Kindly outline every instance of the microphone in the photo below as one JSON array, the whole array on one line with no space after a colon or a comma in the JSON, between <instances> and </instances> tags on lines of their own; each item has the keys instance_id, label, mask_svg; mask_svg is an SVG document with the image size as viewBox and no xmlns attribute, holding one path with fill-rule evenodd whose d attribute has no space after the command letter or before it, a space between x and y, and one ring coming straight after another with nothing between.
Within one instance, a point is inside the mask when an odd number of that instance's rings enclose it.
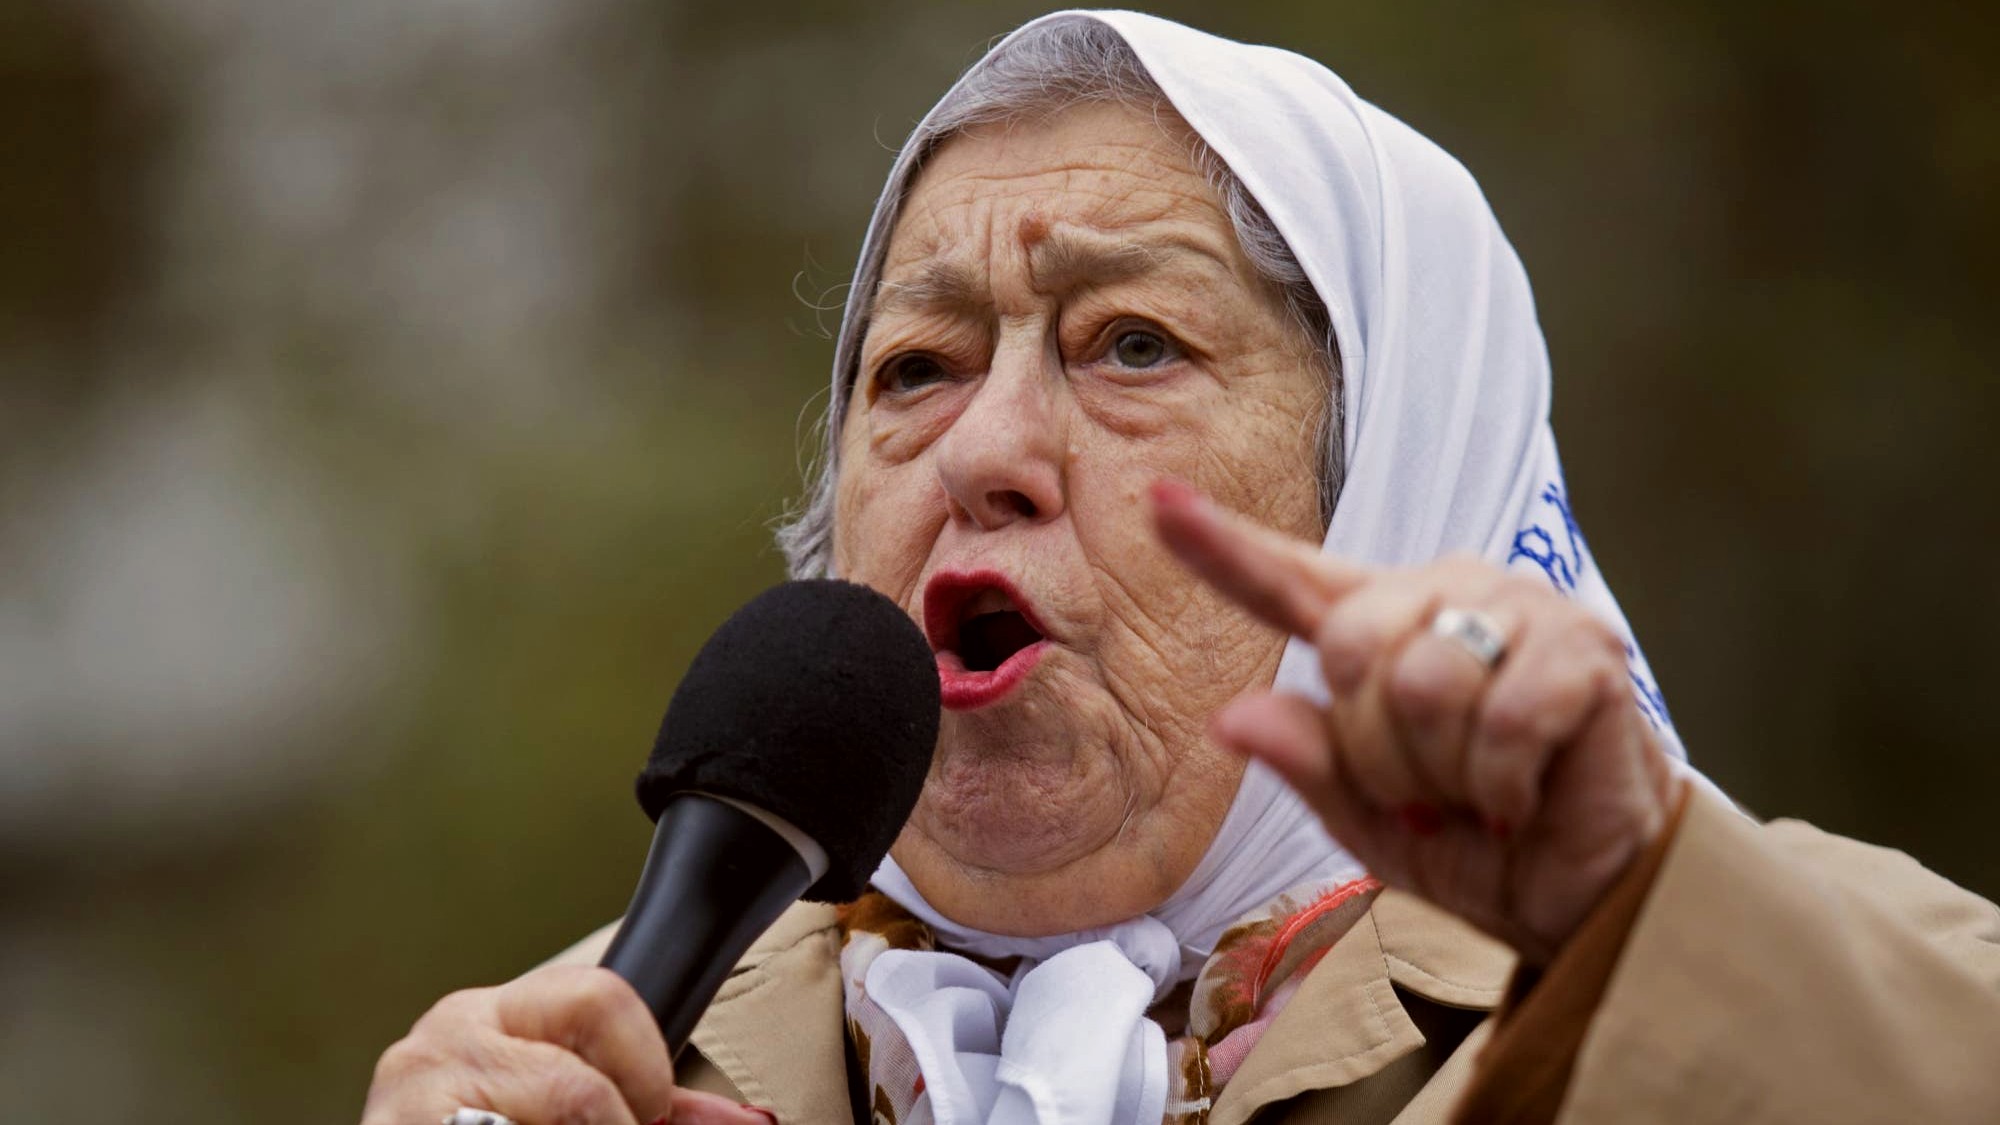
<instances>
[{"instance_id":1,"label":"microphone","mask_svg":"<svg viewBox=\"0 0 2000 1125\"><path fill-rule=\"evenodd\" d=\"M633 986L648 1005L675 1055L743 952L797 898L843 903L859 896L915 806L935 748L942 709L935 659L921 630L893 601L867 587L832 579L785 582L757 596L724 622L699 652L673 695L652 752L635 785L641 806L658 827L631 905L601 962Z\"/></svg>"}]
</instances>

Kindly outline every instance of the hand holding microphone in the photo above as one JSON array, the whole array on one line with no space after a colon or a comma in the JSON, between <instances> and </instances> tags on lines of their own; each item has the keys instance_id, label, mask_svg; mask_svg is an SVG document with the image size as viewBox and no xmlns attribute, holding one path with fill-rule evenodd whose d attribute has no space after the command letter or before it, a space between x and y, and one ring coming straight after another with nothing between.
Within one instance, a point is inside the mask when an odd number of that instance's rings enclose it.
<instances>
[{"instance_id":1,"label":"hand holding microphone","mask_svg":"<svg viewBox=\"0 0 2000 1125\"><path fill-rule=\"evenodd\" d=\"M838 902L858 896L914 807L934 750L940 716L934 659L920 630L893 602L864 586L821 580L786 583L759 596L728 619L704 647L677 689L638 787L641 805L659 824L639 887L600 968L548 965L503 986L456 992L437 1003L378 1063L362 1125L437 1125L465 1111L491 1110L524 1125L569 1119L635 1125L768 1121L765 1115L716 1097L673 1088L672 1059L738 958L797 897Z\"/></svg>"}]
</instances>

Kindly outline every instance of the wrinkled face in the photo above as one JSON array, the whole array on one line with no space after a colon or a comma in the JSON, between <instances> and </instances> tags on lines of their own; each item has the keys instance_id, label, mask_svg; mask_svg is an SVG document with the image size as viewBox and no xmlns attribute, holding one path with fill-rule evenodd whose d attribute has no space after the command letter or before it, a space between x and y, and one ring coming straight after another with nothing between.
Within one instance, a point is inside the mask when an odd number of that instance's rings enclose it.
<instances>
[{"instance_id":1,"label":"wrinkled face","mask_svg":"<svg viewBox=\"0 0 2000 1125\"><path fill-rule=\"evenodd\" d=\"M937 757L919 805L894 854L929 900L958 921L1002 932L1037 933L1110 922L1156 906L1193 870L1232 800L1242 766L1203 737L1207 716L1242 690L1270 683L1284 640L1233 609L1172 560L1152 534L1145 489L1158 477L1182 478L1230 506L1303 538L1320 536L1313 433L1328 387L1306 341L1240 251L1218 197L1190 158L1184 128L1171 116L1103 104L1077 107L1046 121L980 130L949 140L926 166L895 227L841 432L834 551L839 574L886 592L923 624L937 652L947 707Z\"/></svg>"}]
</instances>

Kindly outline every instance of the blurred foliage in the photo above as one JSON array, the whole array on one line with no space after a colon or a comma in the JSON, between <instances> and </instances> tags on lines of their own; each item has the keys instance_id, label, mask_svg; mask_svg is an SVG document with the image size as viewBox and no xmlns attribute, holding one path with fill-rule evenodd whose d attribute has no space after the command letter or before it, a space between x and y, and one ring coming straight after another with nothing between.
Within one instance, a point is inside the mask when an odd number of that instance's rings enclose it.
<instances>
[{"instance_id":1,"label":"blurred foliage","mask_svg":"<svg viewBox=\"0 0 2000 1125\"><path fill-rule=\"evenodd\" d=\"M679 670L727 611L782 572L765 530L796 487L801 410L822 386L834 305L894 143L986 41L1039 10L1020 3L739 6L518 0L490 3L16 2L0 8L0 207L11 221L0 269L0 1058L0 1099L19 1120L125 1115L212 1121L352 1121L375 1055L443 991L511 976L621 910L647 836L628 785ZM1214 31L1307 52L1462 158L1480 178L1534 277L1557 372L1557 423L1580 516L1649 653L1697 763L1750 806L1897 847L1990 896L2000 867L1974 798L2000 787L1983 700L2000 673L2000 597L1993 592L2000 390L1981 328L2000 293L2000 16L1954 3L1318 4L1248 0L1158 9ZM270 672L253 701L229 690L244 668Z\"/></svg>"}]
</instances>

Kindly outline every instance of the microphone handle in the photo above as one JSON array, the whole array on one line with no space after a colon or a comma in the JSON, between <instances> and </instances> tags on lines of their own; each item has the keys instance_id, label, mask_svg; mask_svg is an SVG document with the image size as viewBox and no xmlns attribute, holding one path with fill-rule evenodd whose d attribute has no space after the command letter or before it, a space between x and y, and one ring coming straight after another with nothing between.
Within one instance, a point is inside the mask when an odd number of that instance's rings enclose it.
<instances>
[{"instance_id":1,"label":"microphone handle","mask_svg":"<svg viewBox=\"0 0 2000 1125\"><path fill-rule=\"evenodd\" d=\"M761 933L811 885L813 876L793 846L754 816L728 804L694 793L673 798L661 812L648 858L628 911L600 964L614 971L637 991L651 1009L672 1054L676 1055L737 961Z\"/></svg>"}]
</instances>

